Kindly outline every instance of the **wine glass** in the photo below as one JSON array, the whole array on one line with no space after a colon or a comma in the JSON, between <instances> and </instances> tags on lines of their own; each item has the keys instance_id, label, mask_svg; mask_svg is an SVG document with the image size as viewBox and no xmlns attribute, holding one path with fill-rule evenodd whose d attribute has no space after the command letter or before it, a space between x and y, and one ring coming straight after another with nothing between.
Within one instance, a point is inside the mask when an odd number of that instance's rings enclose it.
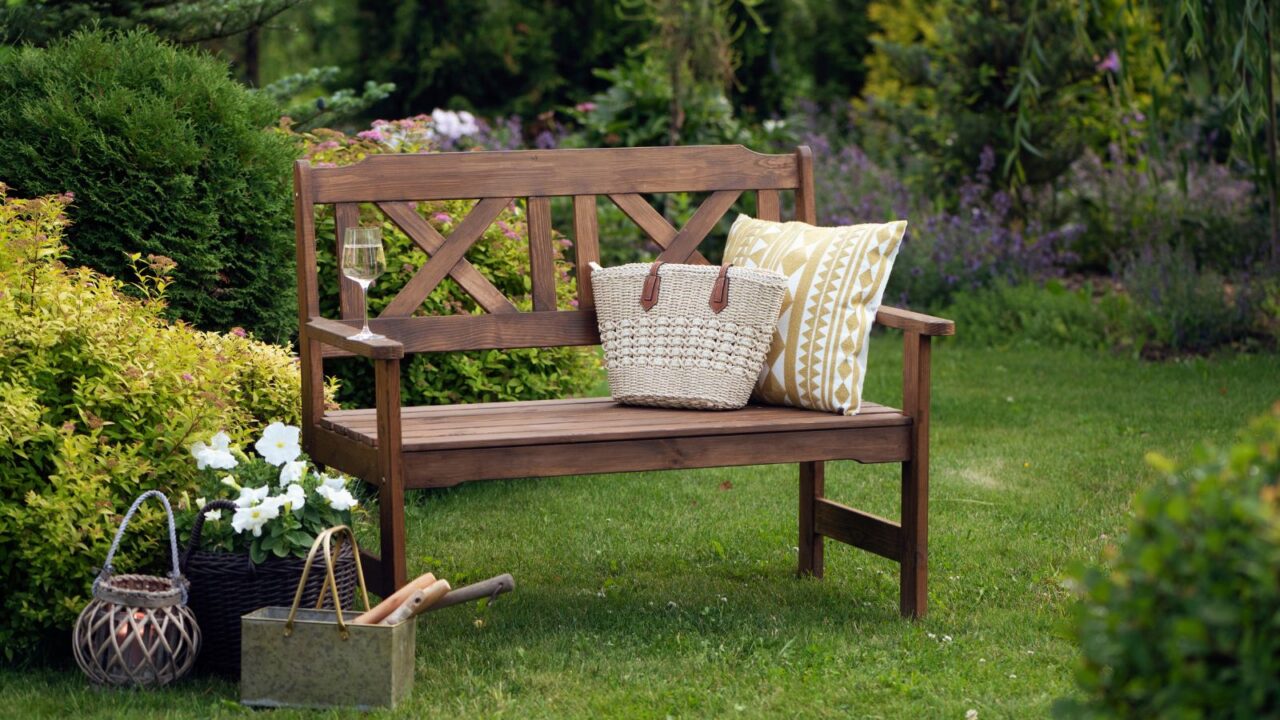
<instances>
[{"instance_id":1,"label":"wine glass","mask_svg":"<svg viewBox=\"0 0 1280 720\"><path fill-rule=\"evenodd\" d=\"M386 270L386 260L382 240L380 227L353 227L345 230L342 258L342 274L360 285L364 312L364 321L362 330L349 338L355 340L383 339L385 336L371 332L369 326L367 293L368 287Z\"/></svg>"}]
</instances>

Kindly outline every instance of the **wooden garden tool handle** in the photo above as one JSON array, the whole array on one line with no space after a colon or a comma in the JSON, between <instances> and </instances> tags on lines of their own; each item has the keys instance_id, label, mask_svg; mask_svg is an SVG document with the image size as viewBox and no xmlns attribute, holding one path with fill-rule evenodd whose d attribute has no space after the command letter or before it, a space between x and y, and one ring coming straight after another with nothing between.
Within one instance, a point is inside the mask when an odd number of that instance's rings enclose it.
<instances>
[{"instance_id":1,"label":"wooden garden tool handle","mask_svg":"<svg viewBox=\"0 0 1280 720\"><path fill-rule=\"evenodd\" d=\"M428 612L475 600L495 597L500 594L512 591L515 586L513 577L509 574L504 574L460 588L449 593L438 602L421 611Z\"/></svg>"},{"instance_id":2,"label":"wooden garden tool handle","mask_svg":"<svg viewBox=\"0 0 1280 720\"><path fill-rule=\"evenodd\" d=\"M438 580L425 590L419 590L415 592L402 604L391 613L381 624L390 625L396 625L409 619L422 612L445 596L451 589L449 583L444 580Z\"/></svg>"},{"instance_id":3,"label":"wooden garden tool handle","mask_svg":"<svg viewBox=\"0 0 1280 720\"><path fill-rule=\"evenodd\" d=\"M358 624L378 624L384 620L418 590L424 590L431 586L437 580L432 573L426 573L410 582L385 599L376 606L357 617L351 622Z\"/></svg>"}]
</instances>

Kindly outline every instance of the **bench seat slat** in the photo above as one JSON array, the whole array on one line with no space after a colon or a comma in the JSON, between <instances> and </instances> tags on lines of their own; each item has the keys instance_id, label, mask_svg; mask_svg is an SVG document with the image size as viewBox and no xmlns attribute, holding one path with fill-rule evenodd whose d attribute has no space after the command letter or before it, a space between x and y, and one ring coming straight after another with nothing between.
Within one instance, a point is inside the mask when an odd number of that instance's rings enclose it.
<instances>
[{"instance_id":1,"label":"bench seat slat","mask_svg":"<svg viewBox=\"0 0 1280 720\"><path fill-rule=\"evenodd\" d=\"M519 403L488 403L465 406L430 406L406 409L402 415L402 435L405 452L629 440L846 429L910 425L910 419L894 409L866 402L862 413L851 417L782 407L752 406L730 413L722 413L622 406L605 397L579 400ZM343 410L328 412L320 423L325 428L368 445L376 446L376 414L371 410Z\"/></svg>"},{"instance_id":2,"label":"bench seat slat","mask_svg":"<svg viewBox=\"0 0 1280 720\"><path fill-rule=\"evenodd\" d=\"M406 453L405 460L409 488L445 487L480 479L500 479L771 464L802 461L851 460L867 463L900 462L908 455L910 426L900 425L829 430L723 435L548 444L491 448L467 448Z\"/></svg>"}]
</instances>

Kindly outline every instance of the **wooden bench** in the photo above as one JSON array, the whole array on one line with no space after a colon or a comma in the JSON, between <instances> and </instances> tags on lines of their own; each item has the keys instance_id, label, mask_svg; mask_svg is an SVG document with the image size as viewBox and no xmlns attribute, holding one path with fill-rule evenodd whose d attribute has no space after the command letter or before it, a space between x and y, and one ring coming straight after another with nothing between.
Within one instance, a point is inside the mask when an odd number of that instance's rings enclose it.
<instances>
[{"instance_id":1,"label":"wooden bench","mask_svg":"<svg viewBox=\"0 0 1280 720\"><path fill-rule=\"evenodd\" d=\"M930 336L953 334L951 321L882 306L876 322L904 332L902 409L865 402L861 414L845 416L779 407L752 406L726 413L624 407L599 398L401 408L399 364L406 353L599 344L590 281L579 281L577 310L557 310L550 197L572 196L577 278L589 278L588 263L598 259L597 196L607 196L662 249L661 260L706 263L696 247L744 192L755 192L759 218L780 220L780 192L794 191L796 219L816 223L812 157L807 147L786 155L763 155L735 146L381 155L350 166L318 168L300 160L294 167L304 450L318 462L364 479L378 489L381 556L369 555L363 564L373 587L384 595L406 583L404 496L407 489L451 486L472 480L784 463L799 463L799 573L822 577L824 537L850 544L901 563L900 608L903 616L920 617L926 612ZM315 205L334 204L338 243L345 229L358 223L359 203L373 203L431 257L371 326L387 340L354 341L361 311L357 286L341 279L341 320L320 317L315 242ZM526 197L533 311L520 312L463 257L503 207ZM901 462L901 522L855 510L824 497L824 461ZM376 409L326 410L323 401L323 361L352 354L371 359L375 369ZM412 315L446 275L472 295L488 314L424 317ZM445 239L416 212L414 200L479 199L473 210ZM673 228L641 195L670 192L711 193L683 228Z\"/></svg>"}]
</instances>

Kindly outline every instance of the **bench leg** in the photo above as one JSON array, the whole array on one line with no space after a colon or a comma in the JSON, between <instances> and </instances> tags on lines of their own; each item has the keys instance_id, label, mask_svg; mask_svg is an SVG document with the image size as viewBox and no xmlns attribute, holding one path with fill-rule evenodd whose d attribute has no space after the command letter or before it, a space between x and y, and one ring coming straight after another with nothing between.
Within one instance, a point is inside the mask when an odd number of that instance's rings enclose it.
<instances>
[{"instance_id":1,"label":"bench leg","mask_svg":"<svg viewBox=\"0 0 1280 720\"><path fill-rule=\"evenodd\" d=\"M398 361L375 361L378 443L377 456L380 529L380 568L377 592L385 597L407 583L403 461L401 450L402 439L400 421L399 372Z\"/></svg>"},{"instance_id":2,"label":"bench leg","mask_svg":"<svg viewBox=\"0 0 1280 720\"><path fill-rule=\"evenodd\" d=\"M799 547L798 575L808 575L818 578L823 577L823 568L824 538L816 530L815 520L817 500L824 496L824 463L820 461L799 463Z\"/></svg>"},{"instance_id":3,"label":"bench leg","mask_svg":"<svg viewBox=\"0 0 1280 720\"><path fill-rule=\"evenodd\" d=\"M910 457L902 466L901 503L901 530L902 534L900 592L900 611L903 616L915 619L922 618L927 610L928 518L929 396L930 346L928 337L908 332L904 334L904 411L913 418Z\"/></svg>"}]
</instances>

